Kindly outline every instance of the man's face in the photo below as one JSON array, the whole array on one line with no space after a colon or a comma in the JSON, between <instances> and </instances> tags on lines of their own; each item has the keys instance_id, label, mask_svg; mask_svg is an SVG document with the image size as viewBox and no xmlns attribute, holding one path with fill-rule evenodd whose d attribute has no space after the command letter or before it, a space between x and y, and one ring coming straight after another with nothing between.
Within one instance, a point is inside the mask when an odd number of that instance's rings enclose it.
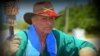
<instances>
[{"instance_id":1,"label":"man's face","mask_svg":"<svg viewBox=\"0 0 100 56\"><path fill-rule=\"evenodd\" d=\"M52 29L54 24L55 18L53 17L40 16L36 16L32 18L32 24L35 25L35 26L37 30L42 32L45 33L49 33Z\"/></svg>"}]
</instances>

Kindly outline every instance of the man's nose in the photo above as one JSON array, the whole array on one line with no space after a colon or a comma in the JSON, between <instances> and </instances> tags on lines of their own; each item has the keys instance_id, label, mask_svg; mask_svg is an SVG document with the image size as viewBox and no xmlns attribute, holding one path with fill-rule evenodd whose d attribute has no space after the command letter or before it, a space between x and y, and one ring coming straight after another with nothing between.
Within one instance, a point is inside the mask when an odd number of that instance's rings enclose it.
<instances>
[{"instance_id":1,"label":"man's nose","mask_svg":"<svg viewBox=\"0 0 100 56\"><path fill-rule=\"evenodd\" d=\"M53 22L52 22L48 20L47 23L49 26L52 26Z\"/></svg>"}]
</instances>

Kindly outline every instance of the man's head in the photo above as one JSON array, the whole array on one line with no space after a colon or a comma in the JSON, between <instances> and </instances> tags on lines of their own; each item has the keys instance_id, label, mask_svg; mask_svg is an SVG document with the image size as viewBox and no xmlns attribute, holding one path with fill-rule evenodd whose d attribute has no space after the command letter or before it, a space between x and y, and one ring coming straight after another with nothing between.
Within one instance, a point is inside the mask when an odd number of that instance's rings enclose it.
<instances>
[{"instance_id":1,"label":"man's head","mask_svg":"<svg viewBox=\"0 0 100 56\"><path fill-rule=\"evenodd\" d=\"M53 27L55 19L54 17L49 17L37 15L37 16L32 17L32 23L38 30L42 32L47 33L51 31Z\"/></svg>"},{"instance_id":2,"label":"man's head","mask_svg":"<svg viewBox=\"0 0 100 56\"><path fill-rule=\"evenodd\" d=\"M35 3L35 5L33 7L33 12L35 13L26 13L24 16L24 20L29 24L33 24L37 29L46 33L50 32L52 30L54 23L55 18L58 17L58 14L55 13L53 9L52 4L50 2L44 1L46 2L39 2Z\"/></svg>"}]
</instances>

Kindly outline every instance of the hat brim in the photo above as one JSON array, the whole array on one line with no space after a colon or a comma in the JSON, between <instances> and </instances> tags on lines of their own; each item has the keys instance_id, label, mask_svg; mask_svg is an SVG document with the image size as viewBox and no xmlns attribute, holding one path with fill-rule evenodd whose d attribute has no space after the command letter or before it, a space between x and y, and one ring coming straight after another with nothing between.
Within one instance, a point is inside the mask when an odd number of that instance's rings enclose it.
<instances>
[{"instance_id":1,"label":"hat brim","mask_svg":"<svg viewBox=\"0 0 100 56\"><path fill-rule=\"evenodd\" d=\"M37 14L35 13L25 13L24 16L24 21L29 24L31 25L32 23L31 18L34 16L38 15L43 16L50 17L50 16ZM59 15L54 18L56 19L62 15Z\"/></svg>"}]
</instances>

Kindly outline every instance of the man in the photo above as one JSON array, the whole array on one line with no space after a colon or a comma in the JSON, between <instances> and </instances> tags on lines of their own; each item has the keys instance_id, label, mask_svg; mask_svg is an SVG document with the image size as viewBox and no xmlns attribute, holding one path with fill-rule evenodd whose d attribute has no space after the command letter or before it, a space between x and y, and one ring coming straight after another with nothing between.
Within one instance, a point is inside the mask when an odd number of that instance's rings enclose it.
<instances>
[{"instance_id":1,"label":"man","mask_svg":"<svg viewBox=\"0 0 100 56\"><path fill-rule=\"evenodd\" d=\"M24 16L24 18L25 22L29 24L30 25L28 29L18 32L15 36L17 36L11 41L10 41L9 45L9 49L10 55L15 54L17 55L15 56L96 56L96 50L95 46L88 42L77 39L72 36L71 36L60 31L54 28L53 29L54 22L57 17L59 17L59 15L55 13L53 7L52 9L52 4L49 2L48 2L42 1L44 2L39 2L35 3L34 8L33 6L34 10L33 9L34 13L26 13Z\"/></svg>"}]
</instances>

